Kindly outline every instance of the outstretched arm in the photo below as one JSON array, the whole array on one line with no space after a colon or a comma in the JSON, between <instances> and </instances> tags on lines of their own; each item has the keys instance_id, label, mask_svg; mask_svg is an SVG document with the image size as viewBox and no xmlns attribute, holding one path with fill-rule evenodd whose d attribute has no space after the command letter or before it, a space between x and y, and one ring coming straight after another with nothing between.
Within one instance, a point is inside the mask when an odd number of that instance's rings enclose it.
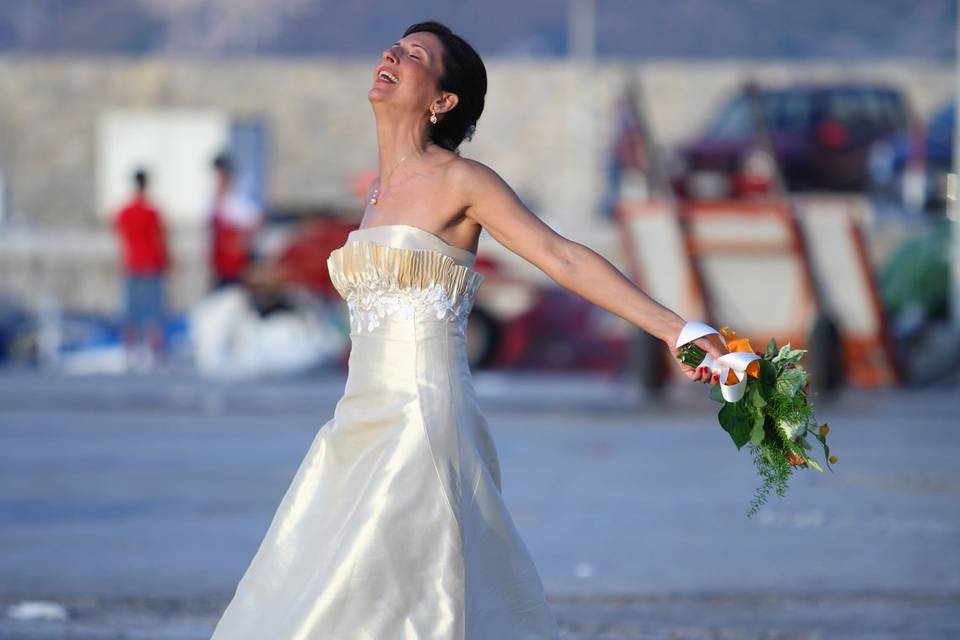
<instances>
[{"instance_id":1,"label":"outstretched arm","mask_svg":"<svg viewBox=\"0 0 960 640\"><path fill-rule=\"evenodd\" d=\"M530 211L497 173L480 163L465 159L460 183L467 202L466 215L477 222L505 247L539 268L559 285L604 309L628 321L666 343L671 352L685 322L679 315L654 300L602 256L586 246L561 236ZM697 344L717 358L728 350L714 337L697 340ZM711 381L709 372L677 363L690 380L707 383Z\"/></svg>"}]
</instances>

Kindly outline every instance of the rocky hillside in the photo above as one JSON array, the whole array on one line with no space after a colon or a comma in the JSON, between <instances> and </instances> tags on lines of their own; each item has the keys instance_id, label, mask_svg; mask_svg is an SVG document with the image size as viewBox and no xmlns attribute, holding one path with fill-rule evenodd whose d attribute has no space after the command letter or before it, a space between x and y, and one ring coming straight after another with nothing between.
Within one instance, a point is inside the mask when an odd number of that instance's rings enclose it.
<instances>
[{"instance_id":1,"label":"rocky hillside","mask_svg":"<svg viewBox=\"0 0 960 640\"><path fill-rule=\"evenodd\" d=\"M459 0L408 0L392 3L369 0L1 0L0 5L0 51L32 53L178 53L194 55L249 54L290 55L370 55L394 39L408 23L428 18L441 19L466 35L486 55L563 56L567 50L567 2L563 0ZM596 0L599 55L630 58L817 58L850 59L901 57L947 60L953 55L955 12L953 0L874 0L868 3L849 0L676 0L672 3L649 0Z\"/></svg>"}]
</instances>

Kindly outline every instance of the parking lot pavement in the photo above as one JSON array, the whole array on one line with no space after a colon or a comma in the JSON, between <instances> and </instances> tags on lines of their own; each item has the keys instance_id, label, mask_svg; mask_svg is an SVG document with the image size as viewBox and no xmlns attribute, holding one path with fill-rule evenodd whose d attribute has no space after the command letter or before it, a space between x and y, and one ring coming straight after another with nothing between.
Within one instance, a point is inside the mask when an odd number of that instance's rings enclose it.
<instances>
[{"instance_id":1,"label":"parking lot pavement","mask_svg":"<svg viewBox=\"0 0 960 640\"><path fill-rule=\"evenodd\" d=\"M541 573L566 638L766 638L960 638L960 475L954 387L917 392L848 392L817 410L831 425L831 450L840 457L835 473L802 472L793 476L787 498L773 497L752 520L744 516L757 481L746 452L738 452L715 421L715 407L694 384L673 388L661 402L644 397L625 378L477 373L474 381L499 449L505 498ZM28 373L0 372L0 603L4 611L24 600L45 600L66 606L69 622L0 619L0 638L95 640L103 638L205 638L249 561L300 459L342 392L344 379L336 374L291 382L219 383L180 376L69 379Z\"/></svg>"},{"instance_id":2,"label":"parking lot pavement","mask_svg":"<svg viewBox=\"0 0 960 640\"><path fill-rule=\"evenodd\" d=\"M959 604L956 598L901 594L850 594L823 596L787 596L767 593L742 595L704 595L682 594L558 597L550 598L564 640L915 640L956 638L955 614L948 613ZM106 600L85 598L65 601L72 618L66 622L24 622L0 618L0 638L24 640L111 640L146 637L152 640L207 640L226 601L139 600L135 599ZM0 600L0 605L8 605L9 601Z\"/></svg>"}]
</instances>

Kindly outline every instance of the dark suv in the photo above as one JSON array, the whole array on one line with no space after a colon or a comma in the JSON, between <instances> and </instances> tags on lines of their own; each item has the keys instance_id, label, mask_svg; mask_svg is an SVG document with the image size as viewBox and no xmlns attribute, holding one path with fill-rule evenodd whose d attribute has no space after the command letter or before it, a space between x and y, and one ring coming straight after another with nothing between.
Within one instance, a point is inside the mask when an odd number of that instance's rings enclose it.
<instances>
[{"instance_id":1,"label":"dark suv","mask_svg":"<svg viewBox=\"0 0 960 640\"><path fill-rule=\"evenodd\" d=\"M863 191L868 183L867 157L871 145L878 140L913 129L913 119L905 99L899 90L879 85L838 84L834 85L800 85L784 88L762 88L748 85L723 106L697 140L679 149L673 183L680 196L695 198L735 198L777 189L780 183L787 191ZM767 147L771 149L775 162L771 162Z\"/></svg>"}]
</instances>

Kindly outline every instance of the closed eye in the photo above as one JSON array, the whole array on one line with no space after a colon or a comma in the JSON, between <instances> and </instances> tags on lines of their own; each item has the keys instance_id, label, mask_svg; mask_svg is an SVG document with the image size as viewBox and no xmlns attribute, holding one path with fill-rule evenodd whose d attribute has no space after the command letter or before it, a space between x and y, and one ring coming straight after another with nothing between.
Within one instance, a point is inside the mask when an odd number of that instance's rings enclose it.
<instances>
[{"instance_id":1,"label":"closed eye","mask_svg":"<svg viewBox=\"0 0 960 640\"><path fill-rule=\"evenodd\" d=\"M415 54L409 51L405 51L406 55L411 58L419 61L423 61L423 57L417 54ZM411 44L411 51L413 47L421 49L426 53L426 49L418 44ZM394 43L394 46L398 47L402 50L404 50L403 46L399 41Z\"/></svg>"}]
</instances>

